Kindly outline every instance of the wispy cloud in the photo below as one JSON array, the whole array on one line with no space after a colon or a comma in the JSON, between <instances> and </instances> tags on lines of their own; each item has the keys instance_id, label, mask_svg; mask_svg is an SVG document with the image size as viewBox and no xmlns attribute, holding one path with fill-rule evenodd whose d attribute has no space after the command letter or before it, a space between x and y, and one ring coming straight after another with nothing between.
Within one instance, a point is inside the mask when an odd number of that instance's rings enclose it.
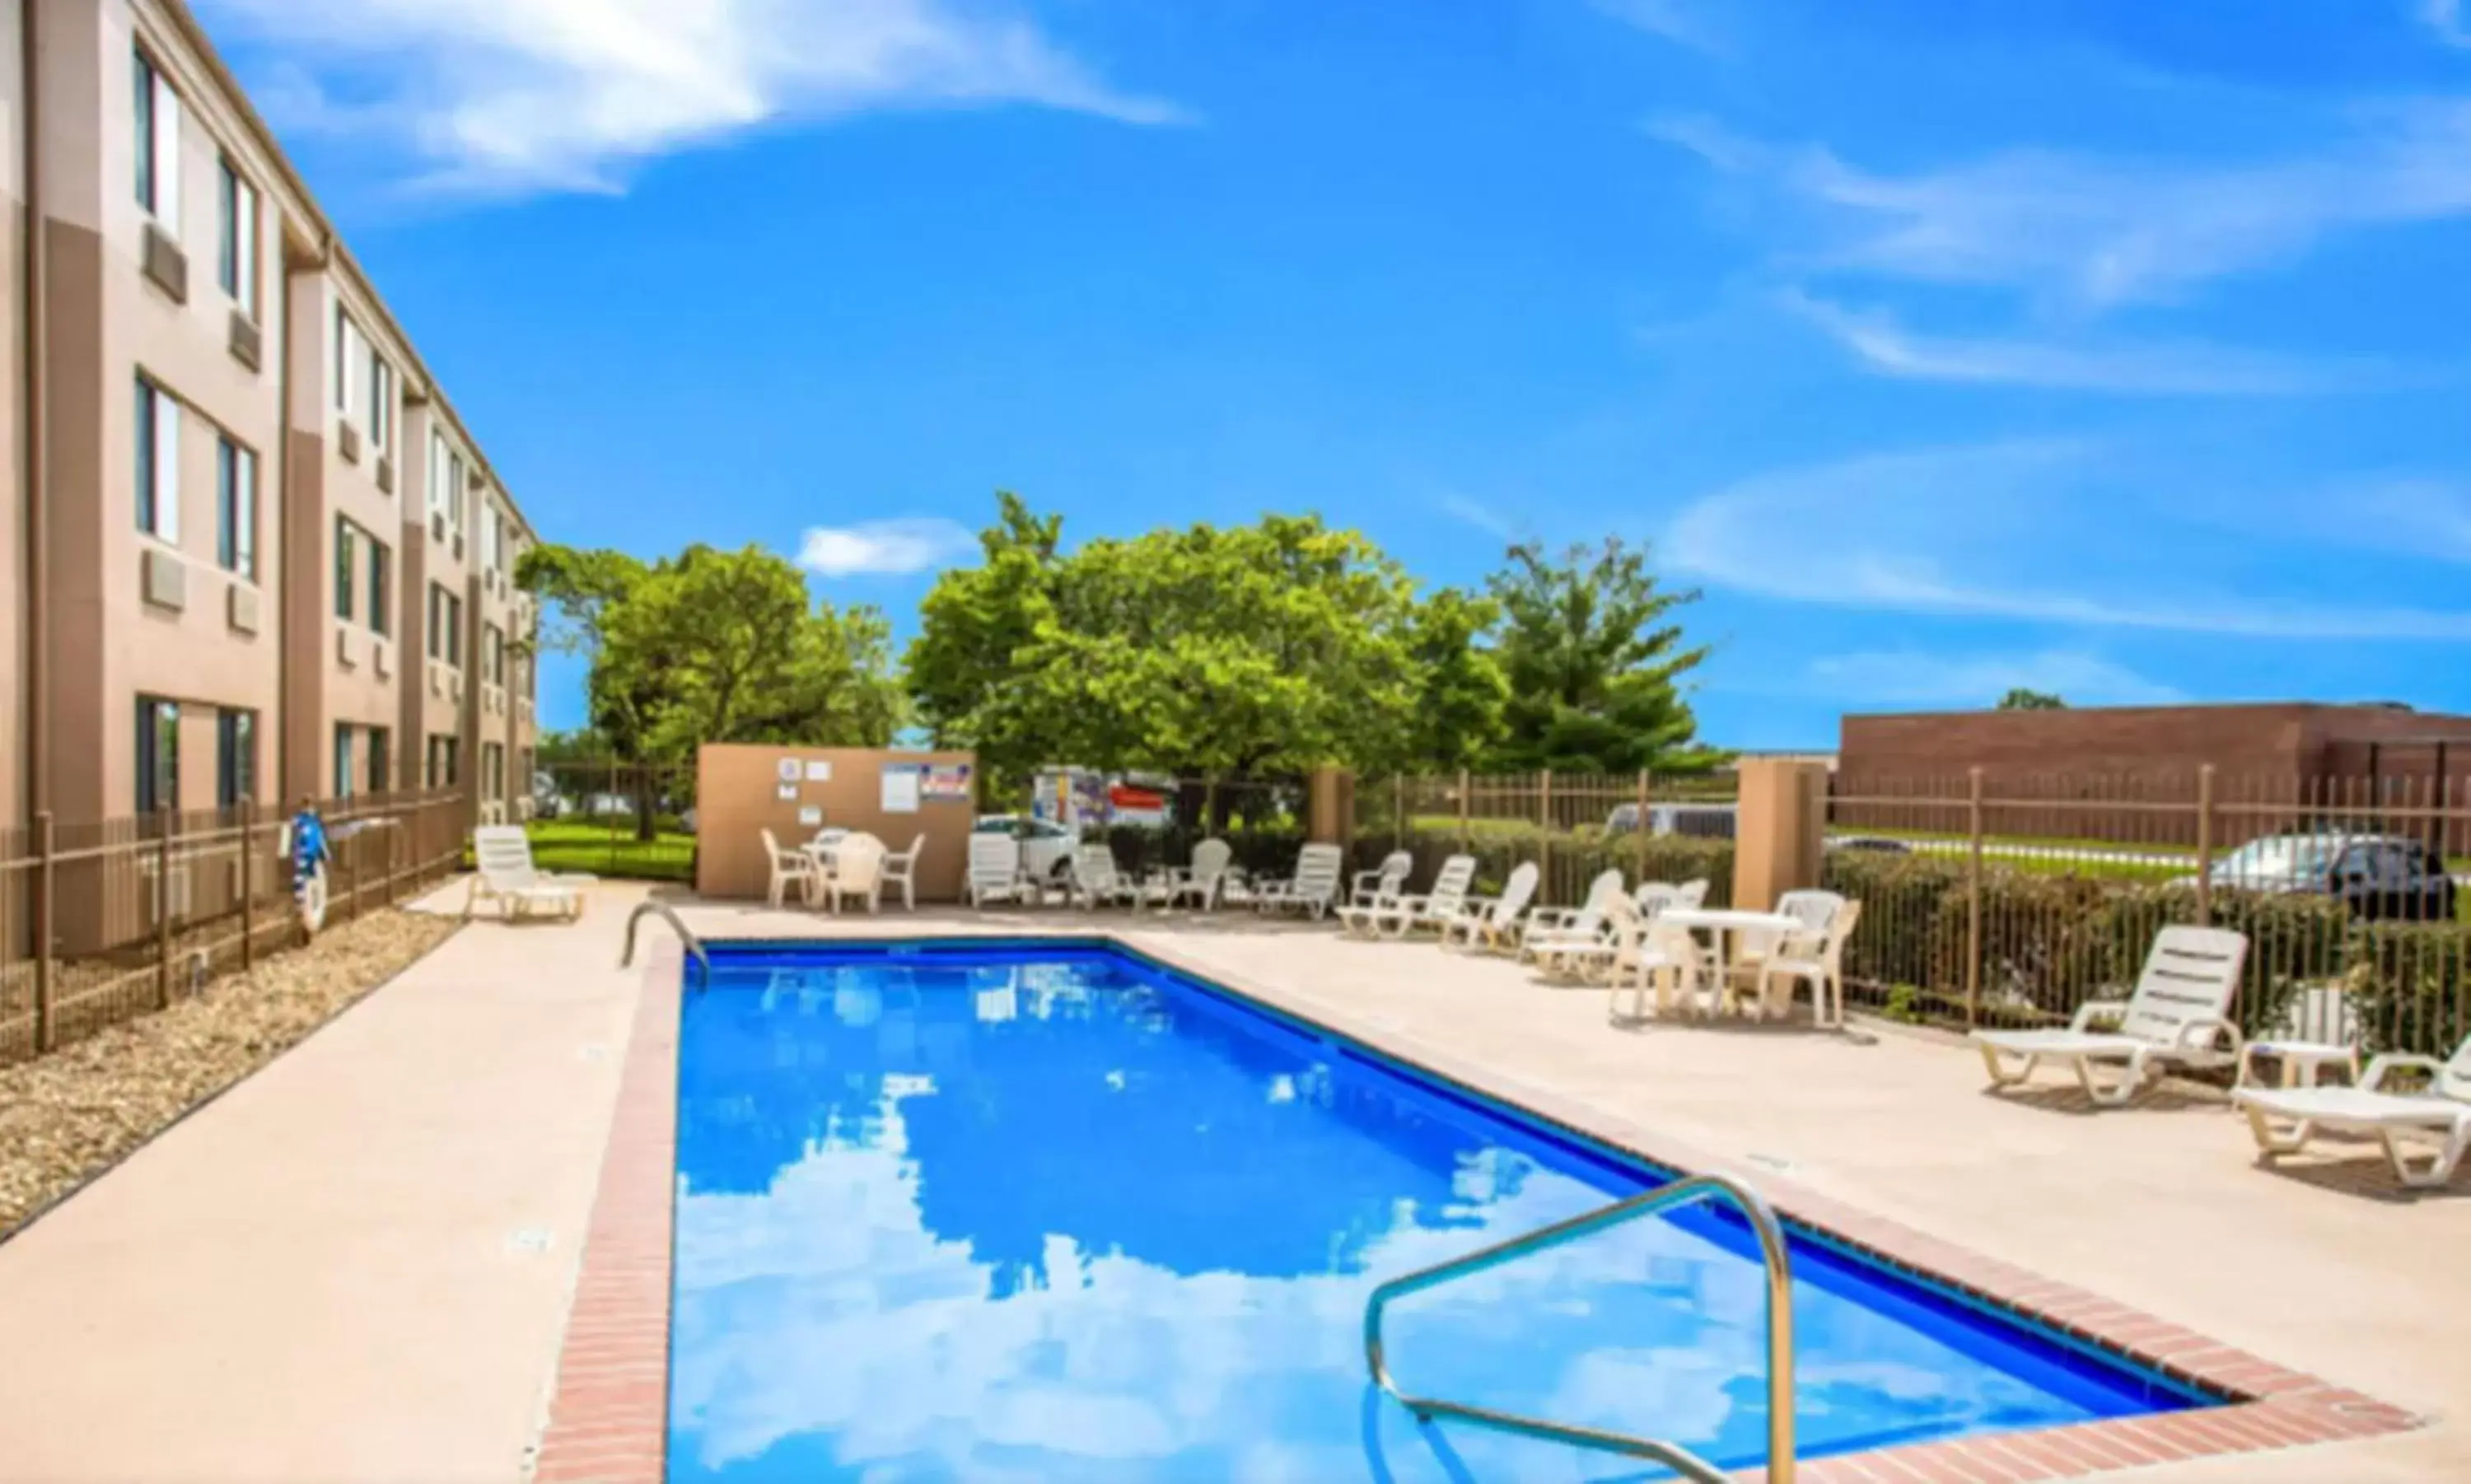
<instances>
[{"instance_id":1,"label":"wispy cloud","mask_svg":"<svg viewBox=\"0 0 2471 1484\"><path fill-rule=\"evenodd\" d=\"M2139 628L2281 639L2471 640L2471 607L2431 608L2391 603L2380 595L2413 590L2386 557L2362 570L2266 509L2238 536L2184 515L2172 476L2140 469L2127 454L2080 442L2000 443L1864 457L1756 476L1689 503L1673 520L1660 546L1668 561L1716 586L1793 602L2091 626Z\"/></svg>"},{"instance_id":2,"label":"wispy cloud","mask_svg":"<svg viewBox=\"0 0 2471 1484\"><path fill-rule=\"evenodd\" d=\"M936 516L866 522L847 527L818 527L806 530L796 560L800 567L824 577L909 574L940 567L977 548L977 536L961 524Z\"/></svg>"},{"instance_id":3,"label":"wispy cloud","mask_svg":"<svg viewBox=\"0 0 2471 1484\"><path fill-rule=\"evenodd\" d=\"M2053 648L2020 653L1942 654L1912 649L1865 651L1820 657L1807 666L1806 681L1820 693L1850 702L1874 704L1985 707L2017 687L2058 695L2074 705L2165 705L2186 699L2185 694L2084 649Z\"/></svg>"},{"instance_id":4,"label":"wispy cloud","mask_svg":"<svg viewBox=\"0 0 2471 1484\"><path fill-rule=\"evenodd\" d=\"M1640 30L1680 44L1705 50L1719 50L1719 39L1705 8L1694 0L1589 0L1595 9Z\"/></svg>"},{"instance_id":5,"label":"wispy cloud","mask_svg":"<svg viewBox=\"0 0 2471 1484\"><path fill-rule=\"evenodd\" d=\"M1516 538L1516 529L1510 520L1488 505L1463 494L1452 493L1445 496L1439 501L1439 508L1446 514L1469 526L1506 542Z\"/></svg>"},{"instance_id":6,"label":"wispy cloud","mask_svg":"<svg viewBox=\"0 0 2471 1484\"><path fill-rule=\"evenodd\" d=\"M2402 384L2405 379L2379 365L2303 360L2190 341L2009 337L1946 337L1912 332L1887 311L1856 311L1795 289L1779 294L1779 302L1852 351L1868 367L1883 375L1907 379L2159 395L2294 395L2341 390L2374 390Z\"/></svg>"},{"instance_id":7,"label":"wispy cloud","mask_svg":"<svg viewBox=\"0 0 2471 1484\"><path fill-rule=\"evenodd\" d=\"M2471 20L2467 20L2461 0L2420 0L2419 12L2422 21L2442 43L2458 48L2471 49Z\"/></svg>"},{"instance_id":8,"label":"wispy cloud","mask_svg":"<svg viewBox=\"0 0 2471 1484\"><path fill-rule=\"evenodd\" d=\"M880 109L1021 104L1072 110L1141 125L1180 119L1173 104L1115 90L1026 19L964 0L207 0L209 19L258 47L277 71L278 125L304 130L346 124L357 133L383 120L420 188L467 192L616 191L639 162L769 125Z\"/></svg>"},{"instance_id":9,"label":"wispy cloud","mask_svg":"<svg viewBox=\"0 0 2471 1484\"><path fill-rule=\"evenodd\" d=\"M2412 100L2361 108L2333 141L2314 153L2237 162L2121 158L2049 151L2010 151L1949 168L1899 175L1865 170L1818 146L1779 146L1741 136L1706 118L1664 119L1651 124L1650 132L1760 188L1765 199L1787 214L1791 242L1778 260L1800 271L1835 271L1929 283L2013 288L2054 303L2088 310L2174 299L2215 280L2295 261L2337 231L2471 215L2471 99Z\"/></svg>"}]
</instances>

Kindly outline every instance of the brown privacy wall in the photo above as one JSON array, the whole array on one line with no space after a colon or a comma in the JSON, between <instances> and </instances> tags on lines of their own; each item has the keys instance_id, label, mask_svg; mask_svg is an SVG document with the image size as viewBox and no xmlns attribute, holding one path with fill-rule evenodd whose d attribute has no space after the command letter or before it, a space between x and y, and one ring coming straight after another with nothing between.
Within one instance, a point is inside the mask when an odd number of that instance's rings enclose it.
<instances>
[{"instance_id":1,"label":"brown privacy wall","mask_svg":"<svg viewBox=\"0 0 2471 1484\"><path fill-rule=\"evenodd\" d=\"M928 836L916 871L918 901L953 901L960 897L969 835L976 819L974 753L707 743L697 752L697 893L708 898L748 898L764 896L769 876L761 833L768 827L785 849L809 839L820 828L831 827L874 834L898 853L922 832ZM886 764L968 766L972 790L953 800L922 799L915 813L885 813L882 808L882 777ZM794 799L780 798L784 762L798 765ZM808 764L829 763L830 779L808 781ZM804 809L821 809L821 824L801 823Z\"/></svg>"},{"instance_id":2,"label":"brown privacy wall","mask_svg":"<svg viewBox=\"0 0 2471 1484\"><path fill-rule=\"evenodd\" d=\"M1731 906L1741 909L1767 910L1785 892L1819 885L1829 771L1824 763L1777 759L1746 759L1740 763Z\"/></svg>"}]
</instances>

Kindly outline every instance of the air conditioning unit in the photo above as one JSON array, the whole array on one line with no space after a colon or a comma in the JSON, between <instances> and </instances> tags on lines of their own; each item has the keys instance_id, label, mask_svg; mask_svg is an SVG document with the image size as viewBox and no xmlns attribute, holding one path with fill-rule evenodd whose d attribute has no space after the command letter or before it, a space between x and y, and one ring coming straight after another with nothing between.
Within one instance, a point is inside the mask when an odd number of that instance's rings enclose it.
<instances>
[{"instance_id":1,"label":"air conditioning unit","mask_svg":"<svg viewBox=\"0 0 2471 1484\"><path fill-rule=\"evenodd\" d=\"M251 635L258 633L260 623L260 593L255 587L235 581L227 589L227 625L235 632Z\"/></svg>"},{"instance_id":2,"label":"air conditioning unit","mask_svg":"<svg viewBox=\"0 0 2471 1484\"><path fill-rule=\"evenodd\" d=\"M390 459L382 453L377 459L375 464L375 481L382 493L392 494L394 485L393 473Z\"/></svg>"},{"instance_id":3,"label":"air conditioning unit","mask_svg":"<svg viewBox=\"0 0 2471 1484\"><path fill-rule=\"evenodd\" d=\"M342 458L348 461L357 461L361 454L362 440L359 430L349 422L339 422L338 435L339 448Z\"/></svg>"},{"instance_id":4,"label":"air conditioning unit","mask_svg":"<svg viewBox=\"0 0 2471 1484\"><path fill-rule=\"evenodd\" d=\"M463 678L459 671L455 671L452 675L450 684L451 697L458 702L463 701L464 694Z\"/></svg>"},{"instance_id":5,"label":"air conditioning unit","mask_svg":"<svg viewBox=\"0 0 2471 1484\"><path fill-rule=\"evenodd\" d=\"M150 221L146 224L141 252L141 267L145 276L166 292L176 302L186 303L186 258L179 247L158 224Z\"/></svg>"},{"instance_id":6,"label":"air conditioning unit","mask_svg":"<svg viewBox=\"0 0 2471 1484\"><path fill-rule=\"evenodd\" d=\"M374 672L381 678L388 678L392 675L391 646L383 640L374 639L370 642Z\"/></svg>"},{"instance_id":7,"label":"air conditioning unit","mask_svg":"<svg viewBox=\"0 0 2471 1484\"><path fill-rule=\"evenodd\" d=\"M441 695L444 692L443 667L434 659L428 666L429 691L432 695Z\"/></svg>"},{"instance_id":8,"label":"air conditioning unit","mask_svg":"<svg viewBox=\"0 0 2471 1484\"><path fill-rule=\"evenodd\" d=\"M445 515L440 512L433 512L431 519L431 529L432 540L443 543L447 538L447 525Z\"/></svg>"},{"instance_id":9,"label":"air conditioning unit","mask_svg":"<svg viewBox=\"0 0 2471 1484\"><path fill-rule=\"evenodd\" d=\"M167 880L158 861L152 854L138 857L147 886L145 894L146 927L161 927L167 910L171 921L176 924L190 914L192 899L190 862L179 860L172 860Z\"/></svg>"},{"instance_id":10,"label":"air conditioning unit","mask_svg":"<svg viewBox=\"0 0 2471 1484\"><path fill-rule=\"evenodd\" d=\"M227 348L230 355L252 371L260 370L262 363L263 338L259 325L245 311L235 308L230 313L227 339Z\"/></svg>"},{"instance_id":11,"label":"air conditioning unit","mask_svg":"<svg viewBox=\"0 0 2471 1484\"><path fill-rule=\"evenodd\" d=\"M176 611L185 608L185 588L187 569L176 554L171 551L150 547L143 554L141 569L141 591L144 601L156 606Z\"/></svg>"},{"instance_id":12,"label":"air conditioning unit","mask_svg":"<svg viewBox=\"0 0 2471 1484\"><path fill-rule=\"evenodd\" d=\"M459 530L454 533L451 546L452 554L455 560L461 561L464 555L464 540L462 531Z\"/></svg>"},{"instance_id":13,"label":"air conditioning unit","mask_svg":"<svg viewBox=\"0 0 2471 1484\"><path fill-rule=\"evenodd\" d=\"M345 668L352 668L357 664L353 641L353 631L347 626L339 623L336 628L336 657L339 664Z\"/></svg>"}]
</instances>

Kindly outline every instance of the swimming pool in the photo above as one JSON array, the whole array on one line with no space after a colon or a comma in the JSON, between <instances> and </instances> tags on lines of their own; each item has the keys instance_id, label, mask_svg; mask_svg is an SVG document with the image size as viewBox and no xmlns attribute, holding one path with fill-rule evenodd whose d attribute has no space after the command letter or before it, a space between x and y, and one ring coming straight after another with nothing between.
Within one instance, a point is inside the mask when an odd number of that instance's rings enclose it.
<instances>
[{"instance_id":1,"label":"swimming pool","mask_svg":"<svg viewBox=\"0 0 2471 1484\"><path fill-rule=\"evenodd\" d=\"M1662 1184L1672 1174L1565 1134L1116 948L1052 942L795 949L715 946L709 985L685 999L680 1025L668 1470L671 1480L866 1479L1608 1479L1644 1476L1637 1461L1448 1423L1422 1425L1368 1385L1359 1333L1365 1301L1377 1282ZM1728 1467L1759 1463L1765 1432L1763 1279L1747 1227L1705 1208L1631 1224L1401 1302L1389 1318L1390 1365L1411 1391L1674 1441ZM2185 1408L2204 1399L1797 1235L1793 1270L1801 1456Z\"/></svg>"}]
</instances>

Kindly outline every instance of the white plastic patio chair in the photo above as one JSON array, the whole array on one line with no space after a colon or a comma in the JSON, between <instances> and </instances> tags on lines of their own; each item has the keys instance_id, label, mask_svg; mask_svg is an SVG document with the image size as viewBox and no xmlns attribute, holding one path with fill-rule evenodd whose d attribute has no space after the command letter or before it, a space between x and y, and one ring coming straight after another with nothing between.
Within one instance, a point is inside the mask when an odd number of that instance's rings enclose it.
<instances>
[{"instance_id":1,"label":"white plastic patio chair","mask_svg":"<svg viewBox=\"0 0 2471 1484\"><path fill-rule=\"evenodd\" d=\"M818 889L825 874L819 860L806 848L782 849L772 831L765 827L761 832L767 861L767 903L772 909L780 909L789 889L795 887L803 905L812 907L818 899Z\"/></svg>"},{"instance_id":2,"label":"white plastic patio chair","mask_svg":"<svg viewBox=\"0 0 2471 1484\"><path fill-rule=\"evenodd\" d=\"M1070 895L1086 909L1110 902L1131 905L1139 901L1139 888L1121 876L1110 847L1102 842L1090 842L1077 847L1071 859Z\"/></svg>"},{"instance_id":3,"label":"white plastic patio chair","mask_svg":"<svg viewBox=\"0 0 2471 1484\"><path fill-rule=\"evenodd\" d=\"M881 889L887 892L896 885L899 889L905 910L915 911L915 872L927 836L923 832L916 835L908 847L903 852L886 854L883 858Z\"/></svg>"},{"instance_id":4,"label":"white plastic patio chair","mask_svg":"<svg viewBox=\"0 0 2471 1484\"><path fill-rule=\"evenodd\" d=\"M1388 854L1375 870L1355 872L1347 906L1368 907L1396 898L1404 892L1405 884L1413 870L1414 859L1411 852L1400 850Z\"/></svg>"},{"instance_id":5,"label":"white plastic patio chair","mask_svg":"<svg viewBox=\"0 0 2471 1484\"><path fill-rule=\"evenodd\" d=\"M863 904L871 914L879 910L883 867L887 853L884 843L872 834L855 833L838 842L835 848L833 870L822 878L818 889L829 902L830 909L836 913L844 900L855 900Z\"/></svg>"},{"instance_id":6,"label":"white plastic patio chair","mask_svg":"<svg viewBox=\"0 0 2471 1484\"><path fill-rule=\"evenodd\" d=\"M2042 1059L2071 1062L2087 1095L2100 1106L2126 1105L2166 1066L2215 1067L2238 1062L2242 1035L2225 1014L2238 983L2249 943L2244 934L2228 930L2171 925L2157 934L2130 998L2124 1001L2096 1001L2081 1005L2068 1028L1971 1032L1995 1090L2023 1083ZM2098 1083L2090 1070L2094 1062L2125 1062L2119 1080L2107 1086ZM2094 1019L2118 1015L2118 1029L2100 1033L2089 1028ZM2020 1068L2008 1070L2002 1058L2022 1057Z\"/></svg>"},{"instance_id":7,"label":"white plastic patio chair","mask_svg":"<svg viewBox=\"0 0 2471 1484\"><path fill-rule=\"evenodd\" d=\"M1538 864L1524 861L1513 869L1498 898L1467 897L1459 916L1442 926L1443 946L1460 945L1480 952L1500 952L1518 946L1524 915L1541 877Z\"/></svg>"},{"instance_id":8,"label":"white plastic patio chair","mask_svg":"<svg viewBox=\"0 0 2471 1484\"><path fill-rule=\"evenodd\" d=\"M1750 928L1739 930L1734 936L1731 959L1728 966L1731 978L1730 990L1741 994L1754 993L1764 961L1778 952L1789 938L1804 933L1819 934L1846 902L1844 896L1831 891L1806 888L1785 891L1777 897L1774 909L1777 913L1796 918L1802 924L1799 932L1786 932L1775 929Z\"/></svg>"},{"instance_id":9,"label":"white plastic patio chair","mask_svg":"<svg viewBox=\"0 0 2471 1484\"><path fill-rule=\"evenodd\" d=\"M1648 994L1654 992L1657 1019L1669 1019L1683 1002L1698 1011L1715 1001L1713 957L1687 928L1654 917L1641 917L1637 953L1626 962L1617 962L1610 978L1609 1014L1615 1024L1636 1024L1646 1018ZM1626 1014L1619 998L1626 988L1632 999Z\"/></svg>"},{"instance_id":10,"label":"white plastic patio chair","mask_svg":"<svg viewBox=\"0 0 2471 1484\"><path fill-rule=\"evenodd\" d=\"M1462 854L1447 857L1437 873L1431 890L1424 894L1403 895L1366 907L1351 906L1340 909L1343 930L1401 938L1421 927L1443 930L1463 912L1477 864L1474 856Z\"/></svg>"},{"instance_id":11,"label":"white plastic patio chair","mask_svg":"<svg viewBox=\"0 0 2471 1484\"><path fill-rule=\"evenodd\" d=\"M2247 1115L2258 1147L2268 1159L2301 1151L2319 1126L2378 1138L2398 1181L2409 1189L2435 1189L2447 1185L2471 1148L2471 1038L2466 1038L2448 1061L2409 1053L2382 1053L2371 1060L2356 1087L2239 1088L2231 1095ZM2429 1073L2429 1089L2419 1094L2389 1093L2384 1086L2389 1072L2406 1069ZM2422 1152L2422 1163L2413 1164L2404 1142L2436 1145Z\"/></svg>"},{"instance_id":12,"label":"white plastic patio chair","mask_svg":"<svg viewBox=\"0 0 2471 1484\"><path fill-rule=\"evenodd\" d=\"M1187 866L1169 873L1165 883L1161 903L1162 908L1170 907L1188 897L1199 909L1207 911L1216 907L1232 862L1232 846L1225 840L1213 837L1202 840L1193 847L1190 861Z\"/></svg>"},{"instance_id":13,"label":"white plastic patio chair","mask_svg":"<svg viewBox=\"0 0 2471 1484\"><path fill-rule=\"evenodd\" d=\"M586 902L582 886L596 879L588 875L542 873L535 867L523 826L479 826L474 833L475 874L468 892L464 915L468 918L482 900L497 902L501 914L510 920L519 919L536 908L552 910L571 920L580 917Z\"/></svg>"},{"instance_id":14,"label":"white plastic patio chair","mask_svg":"<svg viewBox=\"0 0 2471 1484\"><path fill-rule=\"evenodd\" d=\"M1314 843L1301 847L1294 874L1286 880L1268 883L1255 895L1255 909L1265 912L1300 910L1318 920L1330 909L1339 891L1344 860L1342 850L1337 844Z\"/></svg>"},{"instance_id":15,"label":"white plastic patio chair","mask_svg":"<svg viewBox=\"0 0 2471 1484\"><path fill-rule=\"evenodd\" d=\"M972 907L983 909L990 902L1030 902L1032 887L1022 876L1020 841L1009 834L975 833L970 837L964 888Z\"/></svg>"},{"instance_id":16,"label":"white plastic patio chair","mask_svg":"<svg viewBox=\"0 0 2471 1484\"><path fill-rule=\"evenodd\" d=\"M1762 1016L1781 1017L1789 1012L1795 984L1805 979L1812 985L1813 1020L1819 1025L1844 1025L1843 954L1860 916L1861 903L1846 900L1827 917L1824 929L1788 934L1760 964L1755 987Z\"/></svg>"}]
</instances>

